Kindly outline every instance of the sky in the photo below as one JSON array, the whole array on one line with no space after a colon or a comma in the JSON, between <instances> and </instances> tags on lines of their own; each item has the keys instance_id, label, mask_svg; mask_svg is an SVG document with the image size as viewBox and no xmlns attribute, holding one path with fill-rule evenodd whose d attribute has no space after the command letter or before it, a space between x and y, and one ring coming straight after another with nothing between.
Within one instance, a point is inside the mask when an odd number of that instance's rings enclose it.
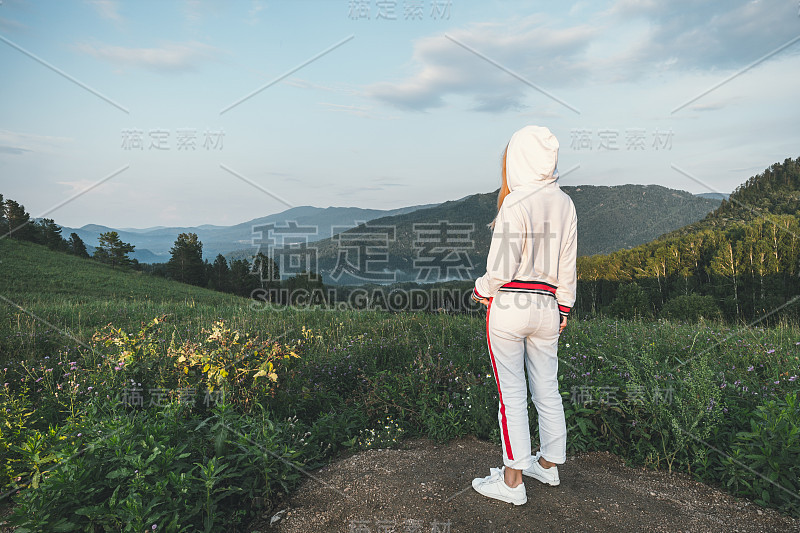
<instances>
[{"instance_id":1,"label":"sky","mask_svg":"<svg viewBox=\"0 0 800 533\"><path fill-rule=\"evenodd\" d=\"M100 0L44 1L0 0L0 193L25 205L33 217L46 216L65 226L79 227L89 223L117 227L231 225L298 206L349 206L383 209L442 202L496 190L500 184L500 157L513 132L528 124L547 126L559 138L560 185L656 184L695 193L728 192L774 163L800 156L800 5L797 1L685 0L634 0L559 2L432 0L130 1Z\"/></svg>"}]
</instances>

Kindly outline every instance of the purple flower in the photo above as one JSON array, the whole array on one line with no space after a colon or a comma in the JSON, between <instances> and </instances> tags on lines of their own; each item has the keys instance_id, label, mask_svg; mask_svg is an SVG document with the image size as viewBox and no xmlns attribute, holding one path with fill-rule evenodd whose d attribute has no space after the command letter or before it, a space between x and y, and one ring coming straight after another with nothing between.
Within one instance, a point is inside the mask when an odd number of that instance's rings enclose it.
<instances>
[{"instance_id":1,"label":"purple flower","mask_svg":"<svg viewBox=\"0 0 800 533\"><path fill-rule=\"evenodd\" d=\"M775 350L773 349L771 349L767 351L767 354L771 354L775 352Z\"/></svg>"},{"instance_id":2,"label":"purple flower","mask_svg":"<svg viewBox=\"0 0 800 533\"><path fill-rule=\"evenodd\" d=\"M753 367L752 365L748 367L747 371L749 372L754 370L754 365Z\"/></svg>"}]
</instances>

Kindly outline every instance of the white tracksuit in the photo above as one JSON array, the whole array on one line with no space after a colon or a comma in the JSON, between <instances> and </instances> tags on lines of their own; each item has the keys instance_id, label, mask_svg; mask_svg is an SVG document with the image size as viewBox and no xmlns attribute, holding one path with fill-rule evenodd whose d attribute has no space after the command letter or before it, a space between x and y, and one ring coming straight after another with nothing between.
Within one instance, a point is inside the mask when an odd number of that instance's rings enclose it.
<instances>
[{"instance_id":1,"label":"white tracksuit","mask_svg":"<svg viewBox=\"0 0 800 533\"><path fill-rule=\"evenodd\" d=\"M511 192L505 197L497 216L488 255L486 274L476 280L473 299L489 298L486 321L487 343L499 394L499 419L505 467L525 470L532 465L531 444L527 407L526 366L531 395L539 417L540 451L546 460L560 464L566 461L566 428L562 399L559 393L557 377L558 363L557 355L560 317L568 315L576 299L577 219L573 201L559 188L557 167L558 141L546 127L527 126L511 136L506 155L507 183Z\"/></svg>"}]
</instances>

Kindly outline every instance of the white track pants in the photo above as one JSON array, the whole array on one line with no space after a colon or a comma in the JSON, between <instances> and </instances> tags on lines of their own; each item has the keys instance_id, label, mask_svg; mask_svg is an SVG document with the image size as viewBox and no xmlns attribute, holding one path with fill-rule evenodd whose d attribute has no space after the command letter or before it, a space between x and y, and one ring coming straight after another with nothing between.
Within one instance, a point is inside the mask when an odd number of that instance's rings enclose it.
<instances>
[{"instance_id":1,"label":"white track pants","mask_svg":"<svg viewBox=\"0 0 800 533\"><path fill-rule=\"evenodd\" d=\"M557 355L560 320L556 299L552 296L537 293L500 291L489 302L487 310L487 342L499 395L499 410L498 414L505 467L524 470L532 465L531 441L527 402L526 370L532 398L538 414L540 450L544 459L561 465L566 459L566 426L562 400L558 388L558 360Z\"/></svg>"}]
</instances>

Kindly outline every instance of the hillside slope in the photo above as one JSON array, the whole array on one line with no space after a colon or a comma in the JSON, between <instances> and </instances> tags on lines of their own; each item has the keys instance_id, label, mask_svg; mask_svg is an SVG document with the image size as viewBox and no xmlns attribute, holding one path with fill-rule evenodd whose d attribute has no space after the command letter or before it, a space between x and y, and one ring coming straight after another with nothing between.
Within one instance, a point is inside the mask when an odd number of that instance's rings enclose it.
<instances>
[{"instance_id":1,"label":"hillside slope","mask_svg":"<svg viewBox=\"0 0 800 533\"><path fill-rule=\"evenodd\" d=\"M210 305L247 301L238 297L148 275L135 271L126 271L112 268L97 261L50 250L42 245L6 238L0 240L0 295L16 303L71 297L77 301L103 300L112 301L148 300L153 302L172 301L202 301Z\"/></svg>"},{"instance_id":2,"label":"hillside slope","mask_svg":"<svg viewBox=\"0 0 800 533\"><path fill-rule=\"evenodd\" d=\"M775 163L761 173L751 177L732 192L727 200L723 200L720 205L700 220L667 233L660 238L664 239L687 235L708 229L721 229L737 223L747 223L768 214L777 215L792 215L796 216L800 214L800 156L796 159L786 158L783 163Z\"/></svg>"}]
</instances>

